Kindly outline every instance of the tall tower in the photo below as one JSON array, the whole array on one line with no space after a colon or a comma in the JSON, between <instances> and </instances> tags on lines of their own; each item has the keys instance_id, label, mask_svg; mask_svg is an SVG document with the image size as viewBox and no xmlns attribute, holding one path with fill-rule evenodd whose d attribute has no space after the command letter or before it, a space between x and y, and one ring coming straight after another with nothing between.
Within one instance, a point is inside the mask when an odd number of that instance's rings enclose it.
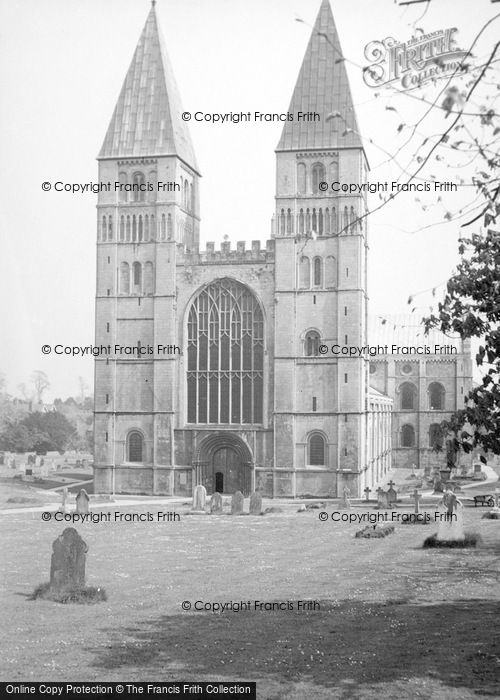
<instances>
[{"instance_id":1,"label":"tall tower","mask_svg":"<svg viewBox=\"0 0 500 700\"><path fill-rule=\"evenodd\" d=\"M358 494L364 484L363 472L366 468L367 359L341 354L343 346L362 346L366 344L366 234L364 221L359 219L366 206L363 197L336 191L339 183L360 183L366 180L367 164L360 138L338 35L328 0L322 1L289 107L293 120L286 122L277 149L276 209L274 223L276 255L275 398L275 460L278 469L290 469L293 494L341 495L343 486Z\"/></svg>"},{"instance_id":2,"label":"tall tower","mask_svg":"<svg viewBox=\"0 0 500 700\"><path fill-rule=\"evenodd\" d=\"M102 491L172 493L172 467L174 463L173 426L177 354L157 354L157 345L175 344L177 336L175 293L176 248L179 243L189 249L199 243L199 173L190 138L182 118L182 109L178 91L158 24L153 2L125 79L99 155L99 182L110 183L109 191L100 192L98 203L96 320L96 346L110 347L110 352L101 354L95 361L95 489Z\"/></svg>"}]
</instances>

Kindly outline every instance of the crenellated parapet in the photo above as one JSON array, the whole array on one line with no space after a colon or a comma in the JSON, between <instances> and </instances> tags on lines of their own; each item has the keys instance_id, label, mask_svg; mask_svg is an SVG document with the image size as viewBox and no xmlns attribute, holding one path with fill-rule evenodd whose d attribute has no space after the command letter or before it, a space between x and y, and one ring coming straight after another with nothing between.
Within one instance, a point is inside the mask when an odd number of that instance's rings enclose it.
<instances>
[{"instance_id":1,"label":"crenellated parapet","mask_svg":"<svg viewBox=\"0 0 500 700\"><path fill-rule=\"evenodd\" d=\"M260 240L252 240L250 248L247 248L245 241L238 241L235 248L231 248L231 241L225 241L220 244L220 249L216 251L214 242L207 242L204 250L200 250L199 246L195 246L189 249L183 246L178 246L177 259L178 263L187 265L206 264L228 264L254 262L274 262L274 240L267 240L263 248Z\"/></svg>"}]
</instances>

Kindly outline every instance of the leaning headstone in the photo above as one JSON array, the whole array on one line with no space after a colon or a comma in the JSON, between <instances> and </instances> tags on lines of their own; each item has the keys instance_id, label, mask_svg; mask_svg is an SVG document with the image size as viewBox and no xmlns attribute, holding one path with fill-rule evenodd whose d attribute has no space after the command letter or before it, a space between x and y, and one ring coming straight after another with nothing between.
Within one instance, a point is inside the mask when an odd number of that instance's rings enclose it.
<instances>
[{"instance_id":1,"label":"leaning headstone","mask_svg":"<svg viewBox=\"0 0 500 700\"><path fill-rule=\"evenodd\" d=\"M89 497L85 489L81 489L78 494L76 498L76 512L80 514L89 513Z\"/></svg>"},{"instance_id":2,"label":"leaning headstone","mask_svg":"<svg viewBox=\"0 0 500 700\"><path fill-rule=\"evenodd\" d=\"M261 492L257 491L252 493L250 497L250 501L249 510L250 514L257 515L261 515L262 511L262 497Z\"/></svg>"},{"instance_id":3,"label":"leaning headstone","mask_svg":"<svg viewBox=\"0 0 500 700\"><path fill-rule=\"evenodd\" d=\"M60 536L54 541L52 546L53 550L51 561L50 580L50 587L53 592L58 593L73 589L83 588L85 585L85 572L86 554L88 550L88 546L80 536L75 528L66 528Z\"/></svg>"},{"instance_id":4,"label":"leaning headstone","mask_svg":"<svg viewBox=\"0 0 500 700\"><path fill-rule=\"evenodd\" d=\"M243 513L244 497L241 491L236 491L233 495L231 501L231 514L237 515Z\"/></svg>"},{"instance_id":5,"label":"leaning headstone","mask_svg":"<svg viewBox=\"0 0 500 700\"><path fill-rule=\"evenodd\" d=\"M205 512L206 500L207 493L205 487L202 485L197 485L194 490L192 510L198 512Z\"/></svg>"},{"instance_id":6,"label":"leaning headstone","mask_svg":"<svg viewBox=\"0 0 500 700\"><path fill-rule=\"evenodd\" d=\"M223 501L222 496L219 492L215 492L212 496L210 502L210 513L223 513Z\"/></svg>"}]
</instances>

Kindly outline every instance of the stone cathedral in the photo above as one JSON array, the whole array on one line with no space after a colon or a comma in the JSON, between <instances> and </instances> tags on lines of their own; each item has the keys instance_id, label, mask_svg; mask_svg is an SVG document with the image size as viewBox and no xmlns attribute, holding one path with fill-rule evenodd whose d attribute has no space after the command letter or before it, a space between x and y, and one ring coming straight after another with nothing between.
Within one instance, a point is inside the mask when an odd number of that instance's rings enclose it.
<instances>
[{"instance_id":1,"label":"stone cathedral","mask_svg":"<svg viewBox=\"0 0 500 700\"><path fill-rule=\"evenodd\" d=\"M398 398L387 393L395 384L379 366L375 390L369 388L370 357L321 354L323 346L367 346L367 241L365 196L320 191L320 182L363 183L367 177L367 164L358 129L341 49L329 2L322 2L288 109L294 118L285 122L276 151L276 204L270 241L223 242L218 251L212 242L200 249L200 174L170 61L160 32L153 3L126 76L99 157L99 182L120 183L114 191L100 191L98 202L96 344L116 351L95 358L95 490L101 492L190 495L195 484L203 484L209 493L261 490L265 496L338 496L347 488L353 496L378 482L391 467L391 445L394 440L391 409ZM318 113L320 119L298 120L297 114ZM176 183L176 188L158 187L158 183ZM411 456L420 464L418 448ZM398 361L391 362L392 372L397 372Z\"/></svg>"}]
</instances>

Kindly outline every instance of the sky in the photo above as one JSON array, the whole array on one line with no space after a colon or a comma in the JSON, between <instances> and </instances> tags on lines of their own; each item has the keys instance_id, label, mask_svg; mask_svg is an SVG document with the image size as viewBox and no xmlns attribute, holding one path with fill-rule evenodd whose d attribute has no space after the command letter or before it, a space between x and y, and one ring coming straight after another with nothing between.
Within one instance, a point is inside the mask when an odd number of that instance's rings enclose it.
<instances>
[{"instance_id":1,"label":"sky","mask_svg":"<svg viewBox=\"0 0 500 700\"><path fill-rule=\"evenodd\" d=\"M2 286L0 368L13 395L35 370L46 371L51 383L46 399L78 394L80 377L93 386L93 360L41 354L42 344L88 346L94 339L96 195L42 192L43 181L85 183L97 180L97 155L151 3L147 0L0 0L0 75L3 97L0 112L3 164L0 170L1 230L0 282ZM315 0L157 0L157 12L185 110L211 112L286 112L320 2ZM421 141L448 126L442 110L424 120L395 162L387 157L407 140L412 126L428 107L419 98L432 100L443 85L429 83L409 96L392 88L373 89L363 83L364 49L369 42L392 37L405 42L415 35L455 27L458 47L467 49L482 26L500 7L487 0L438 0L402 7L394 0L332 0L332 7L343 50L358 121L371 169L370 181L394 181L400 174L399 165L412 170ZM414 297L419 318L435 300L430 290L437 287L437 299L457 262L458 225L443 218L449 212L453 214L475 197L470 180L479 164L446 149L437 161L434 156L423 174L428 181L462 178L464 183L456 195L403 194L369 218L369 283L370 313L377 315L408 313L407 297ZM189 127L201 173L201 246L207 241L268 239L274 206L275 153L281 130L281 123L207 124L191 122ZM480 38L473 61L482 62L498 36L499 19ZM498 73L473 107L493 103ZM368 200L371 208L380 203L375 194Z\"/></svg>"}]
</instances>

